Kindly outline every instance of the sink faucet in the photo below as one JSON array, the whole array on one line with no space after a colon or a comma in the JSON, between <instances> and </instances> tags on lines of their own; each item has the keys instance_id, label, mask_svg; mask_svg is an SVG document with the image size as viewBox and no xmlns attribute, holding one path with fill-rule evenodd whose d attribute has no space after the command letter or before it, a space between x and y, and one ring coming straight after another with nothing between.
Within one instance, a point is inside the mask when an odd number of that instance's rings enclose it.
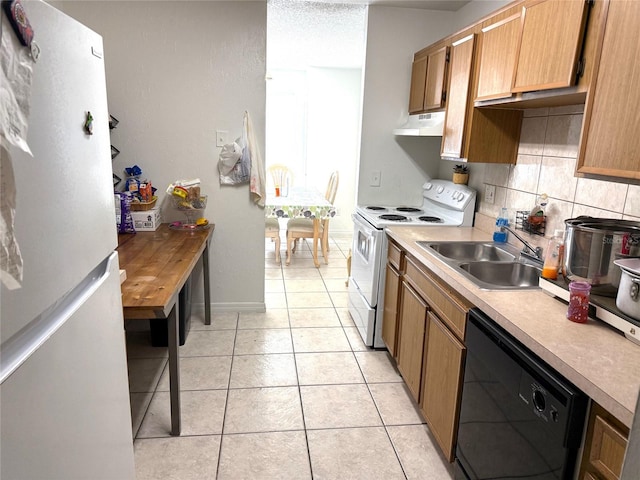
<instances>
[{"instance_id":1,"label":"sink faucet","mask_svg":"<svg viewBox=\"0 0 640 480\"><path fill-rule=\"evenodd\" d=\"M533 257L536 260L540 261L544 261L542 257L542 247L534 247L531 245L512 229L507 226L503 225L501 227L501 231L507 231L513 234L525 247L521 253L527 256ZM530 254L526 251L528 250L532 253Z\"/></svg>"}]
</instances>

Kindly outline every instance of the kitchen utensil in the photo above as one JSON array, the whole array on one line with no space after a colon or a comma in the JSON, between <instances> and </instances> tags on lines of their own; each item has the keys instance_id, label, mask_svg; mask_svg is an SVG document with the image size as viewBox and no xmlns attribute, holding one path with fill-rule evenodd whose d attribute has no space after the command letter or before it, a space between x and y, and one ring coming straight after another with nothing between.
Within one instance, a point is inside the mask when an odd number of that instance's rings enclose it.
<instances>
[{"instance_id":1,"label":"kitchen utensil","mask_svg":"<svg viewBox=\"0 0 640 480\"><path fill-rule=\"evenodd\" d=\"M621 268L622 273L619 287L616 299L616 306L624 313L637 320L640 320L640 258L633 258L629 259L616 260L614 263Z\"/></svg>"},{"instance_id":2,"label":"kitchen utensil","mask_svg":"<svg viewBox=\"0 0 640 480\"><path fill-rule=\"evenodd\" d=\"M564 265L563 272L566 279L570 281L583 281L592 285L592 293L612 297L616 296L621 275L620 268L613 263L619 259L640 257L640 222L602 218L586 217L565 220L566 232Z\"/></svg>"}]
</instances>

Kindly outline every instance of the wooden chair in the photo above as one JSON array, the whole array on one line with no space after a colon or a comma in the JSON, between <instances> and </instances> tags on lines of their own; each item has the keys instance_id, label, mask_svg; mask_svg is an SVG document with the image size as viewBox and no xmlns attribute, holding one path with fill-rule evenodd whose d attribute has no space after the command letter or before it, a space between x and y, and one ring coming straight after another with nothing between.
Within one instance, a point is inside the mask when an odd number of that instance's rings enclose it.
<instances>
[{"instance_id":1,"label":"wooden chair","mask_svg":"<svg viewBox=\"0 0 640 480\"><path fill-rule=\"evenodd\" d=\"M293 175L291 171L287 166L280 164L274 164L267 168L270 177L277 195L281 195L283 191L282 188L289 188L292 183ZM280 252L281 241L280 240L280 228L278 218L267 218L265 221L265 238L271 238L275 243L275 251L276 263L280 264L281 259Z\"/></svg>"},{"instance_id":2,"label":"wooden chair","mask_svg":"<svg viewBox=\"0 0 640 480\"><path fill-rule=\"evenodd\" d=\"M280 235L280 227L279 223L278 218L265 218L265 238L271 238L275 243L275 253L276 263L280 264L281 260L280 255L280 248L281 244Z\"/></svg>"},{"instance_id":3,"label":"wooden chair","mask_svg":"<svg viewBox=\"0 0 640 480\"><path fill-rule=\"evenodd\" d=\"M290 219L287 226L287 257L286 264L290 265L291 253L295 253L297 243L300 238L314 238L314 220L310 219ZM328 240L329 224L329 217L319 221L319 240L323 256L326 264L328 264L328 258L329 244ZM333 204L336 196L339 182L339 175L338 171L333 171L330 177L325 195L326 200Z\"/></svg>"}]
</instances>

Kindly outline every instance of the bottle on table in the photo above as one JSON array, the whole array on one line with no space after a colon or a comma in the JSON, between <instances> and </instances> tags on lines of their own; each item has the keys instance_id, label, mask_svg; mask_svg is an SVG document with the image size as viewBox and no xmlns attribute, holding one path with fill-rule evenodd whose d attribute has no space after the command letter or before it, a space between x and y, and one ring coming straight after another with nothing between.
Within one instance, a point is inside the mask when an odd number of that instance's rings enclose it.
<instances>
[{"instance_id":1,"label":"bottle on table","mask_svg":"<svg viewBox=\"0 0 640 480\"><path fill-rule=\"evenodd\" d=\"M549 240L545 255L545 258L543 268L541 275L543 278L553 280L557 279L559 269L561 265L564 249L564 231L557 228L554 232L553 237Z\"/></svg>"},{"instance_id":2,"label":"bottle on table","mask_svg":"<svg viewBox=\"0 0 640 480\"><path fill-rule=\"evenodd\" d=\"M503 207L500 214L496 220L495 229L493 235L493 241L496 242L505 243L507 240L507 232L502 230L502 226L507 226L509 225L507 213L507 208Z\"/></svg>"}]
</instances>

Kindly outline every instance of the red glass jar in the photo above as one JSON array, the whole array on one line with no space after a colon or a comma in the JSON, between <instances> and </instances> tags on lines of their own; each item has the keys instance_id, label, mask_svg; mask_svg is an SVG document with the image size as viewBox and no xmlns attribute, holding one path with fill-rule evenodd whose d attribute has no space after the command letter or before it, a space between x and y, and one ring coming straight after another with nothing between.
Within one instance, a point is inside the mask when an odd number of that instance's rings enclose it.
<instances>
[{"instance_id":1,"label":"red glass jar","mask_svg":"<svg viewBox=\"0 0 640 480\"><path fill-rule=\"evenodd\" d=\"M588 318L588 314L590 295L591 285L586 282L569 282L569 291L570 295L567 313L567 318L572 321L578 323L586 323Z\"/></svg>"}]
</instances>

